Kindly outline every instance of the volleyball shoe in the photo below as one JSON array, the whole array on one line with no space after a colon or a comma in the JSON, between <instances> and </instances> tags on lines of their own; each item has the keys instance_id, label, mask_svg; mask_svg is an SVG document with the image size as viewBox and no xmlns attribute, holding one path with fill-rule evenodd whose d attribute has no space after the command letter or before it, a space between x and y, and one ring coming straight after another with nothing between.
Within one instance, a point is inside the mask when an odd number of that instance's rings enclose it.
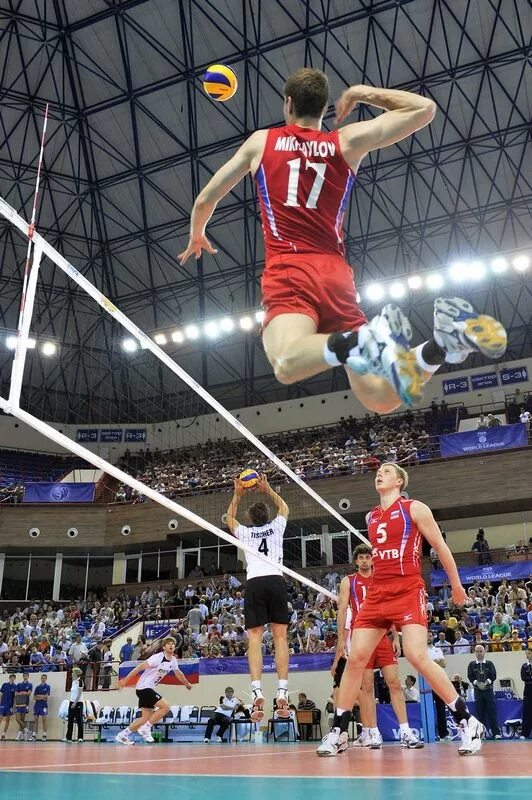
<instances>
[{"instance_id":1,"label":"volleyball shoe","mask_svg":"<svg viewBox=\"0 0 532 800\"><path fill-rule=\"evenodd\" d=\"M348 736L347 732L340 732L340 728L336 727L323 737L321 744L320 744L316 751L318 756L327 757L332 757L346 751L348 747Z\"/></svg>"},{"instance_id":2,"label":"volleyball shoe","mask_svg":"<svg viewBox=\"0 0 532 800\"><path fill-rule=\"evenodd\" d=\"M445 361L450 364L462 363L470 353L479 352L493 360L499 358L504 354L507 344L507 334L501 323L490 316L478 313L467 300L455 297L451 298L438 297L434 303L434 340L445 352Z\"/></svg>"}]
</instances>

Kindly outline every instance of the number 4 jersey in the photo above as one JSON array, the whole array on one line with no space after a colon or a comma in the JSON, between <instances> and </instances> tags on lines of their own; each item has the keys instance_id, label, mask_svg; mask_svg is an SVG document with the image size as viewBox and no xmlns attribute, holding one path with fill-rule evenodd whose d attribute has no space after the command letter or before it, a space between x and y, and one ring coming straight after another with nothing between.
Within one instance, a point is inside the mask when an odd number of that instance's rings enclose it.
<instances>
[{"instance_id":1,"label":"number 4 jersey","mask_svg":"<svg viewBox=\"0 0 532 800\"><path fill-rule=\"evenodd\" d=\"M373 576L375 583L401 577L421 574L421 557L422 535L412 519L410 511L412 501L400 497L386 509L378 505L370 512L368 520L368 534L373 550Z\"/></svg>"},{"instance_id":2,"label":"number 4 jersey","mask_svg":"<svg viewBox=\"0 0 532 800\"><path fill-rule=\"evenodd\" d=\"M234 532L235 537L240 541L268 558L275 563L282 565L283 561L283 539L287 521L284 516L278 515L273 521L262 526L256 527L250 527L238 524ZM247 579L263 576L283 574L281 570L246 552L247 568Z\"/></svg>"},{"instance_id":3,"label":"number 4 jersey","mask_svg":"<svg viewBox=\"0 0 532 800\"><path fill-rule=\"evenodd\" d=\"M255 174L261 208L267 261L276 255L291 253L325 253L344 256L342 225L346 207L356 177L343 157L340 149L338 131L325 132L291 125L269 130L261 162Z\"/></svg>"}]
</instances>

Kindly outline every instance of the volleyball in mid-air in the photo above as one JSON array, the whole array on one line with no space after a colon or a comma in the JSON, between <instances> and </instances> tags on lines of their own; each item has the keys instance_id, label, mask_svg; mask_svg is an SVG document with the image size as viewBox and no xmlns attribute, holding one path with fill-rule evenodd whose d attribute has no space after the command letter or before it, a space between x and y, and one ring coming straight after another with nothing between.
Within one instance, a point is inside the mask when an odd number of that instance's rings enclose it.
<instances>
[{"instance_id":1,"label":"volleyball in mid-air","mask_svg":"<svg viewBox=\"0 0 532 800\"><path fill-rule=\"evenodd\" d=\"M254 488L258 484L259 477L256 471L252 469L246 469L240 473L239 478L242 483L246 489Z\"/></svg>"},{"instance_id":2,"label":"volleyball in mid-air","mask_svg":"<svg viewBox=\"0 0 532 800\"><path fill-rule=\"evenodd\" d=\"M204 90L211 99L220 102L224 102L230 99L236 93L238 86L238 81L235 72L227 65L216 64L209 67L203 76L203 86Z\"/></svg>"}]
</instances>

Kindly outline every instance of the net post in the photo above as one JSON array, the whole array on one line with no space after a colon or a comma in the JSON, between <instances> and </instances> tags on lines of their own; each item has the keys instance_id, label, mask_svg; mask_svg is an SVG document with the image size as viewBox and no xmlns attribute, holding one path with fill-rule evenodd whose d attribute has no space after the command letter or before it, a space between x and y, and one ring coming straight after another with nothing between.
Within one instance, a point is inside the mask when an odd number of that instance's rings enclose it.
<instances>
[{"instance_id":1,"label":"net post","mask_svg":"<svg viewBox=\"0 0 532 800\"><path fill-rule=\"evenodd\" d=\"M19 327L17 332L15 353L12 367L10 388L8 401L10 408L19 408L23 377L28 345L30 325L33 312L40 262L42 257L42 248L38 242L33 248L33 257L28 279L21 305Z\"/></svg>"}]
</instances>

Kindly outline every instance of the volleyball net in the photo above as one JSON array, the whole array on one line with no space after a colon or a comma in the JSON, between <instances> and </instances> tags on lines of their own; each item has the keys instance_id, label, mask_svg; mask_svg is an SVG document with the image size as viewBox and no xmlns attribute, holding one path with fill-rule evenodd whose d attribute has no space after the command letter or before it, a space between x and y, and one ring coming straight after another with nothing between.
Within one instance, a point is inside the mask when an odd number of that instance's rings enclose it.
<instances>
[{"instance_id":1,"label":"volleyball net","mask_svg":"<svg viewBox=\"0 0 532 800\"><path fill-rule=\"evenodd\" d=\"M115 481L113 491L141 500L150 500L188 521L188 533L206 531L221 541L229 547L256 554L220 527L230 501L233 479L246 466L267 474L270 484L289 503L290 520L285 539L285 575L333 598L334 594L290 567L320 566L336 561L331 546L343 551L346 564L354 544L367 539L295 471L296 467L287 464L278 442L270 447L267 438L258 438L161 347L32 227L7 202L0 198L0 216L20 234L21 261L27 244L28 248L18 327L13 343L14 349L8 396L0 398L0 407L69 452L93 465ZM262 496L247 491L238 515ZM321 444L310 437L308 448L317 452ZM46 338L48 349L34 346ZM301 559L301 548L305 548L307 557ZM290 433L285 436L290 451Z\"/></svg>"}]
</instances>

